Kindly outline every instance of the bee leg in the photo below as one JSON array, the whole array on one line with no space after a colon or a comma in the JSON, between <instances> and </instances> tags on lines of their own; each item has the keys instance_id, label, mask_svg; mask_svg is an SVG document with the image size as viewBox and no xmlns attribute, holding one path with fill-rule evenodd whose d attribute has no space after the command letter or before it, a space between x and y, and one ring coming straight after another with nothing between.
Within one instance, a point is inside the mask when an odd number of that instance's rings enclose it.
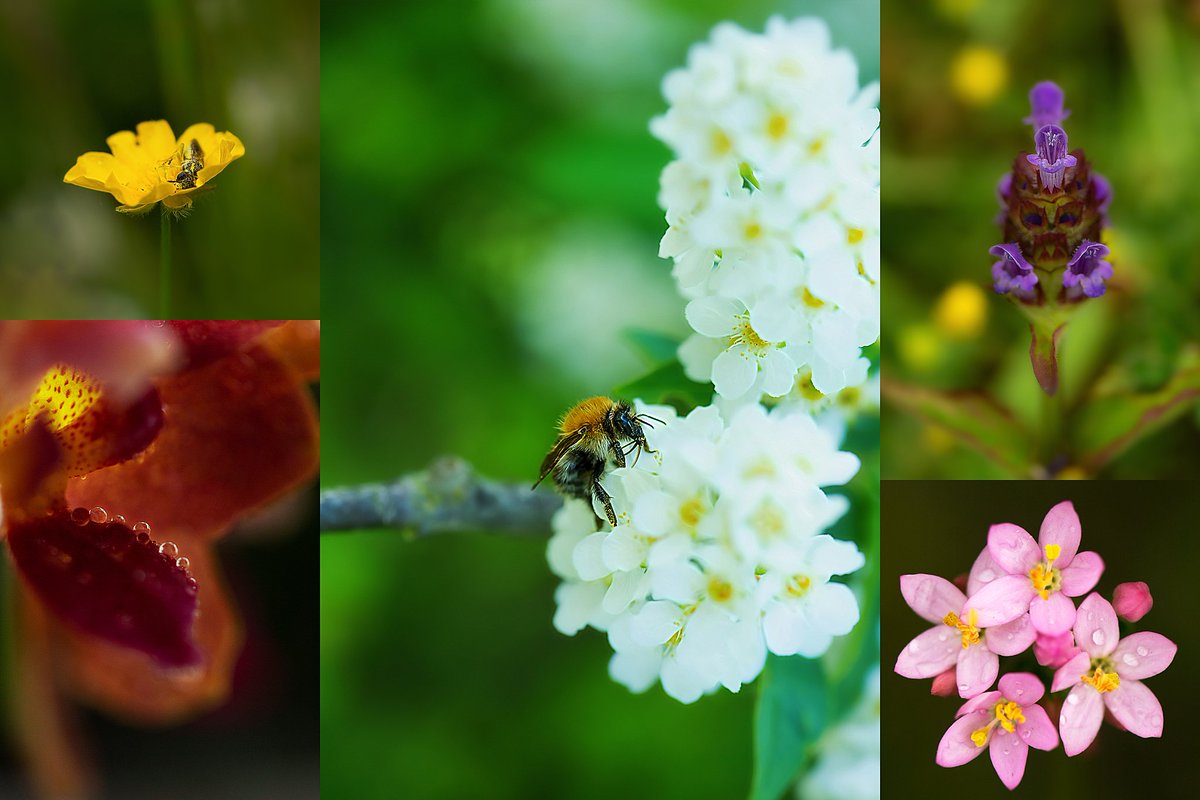
<instances>
[{"instance_id":1,"label":"bee leg","mask_svg":"<svg viewBox=\"0 0 1200 800\"><path fill-rule=\"evenodd\" d=\"M595 496L599 498L605 509L608 520L612 528L617 527L617 520L611 502L611 497L604 489L601 485L598 476L593 482L593 491Z\"/></svg>"},{"instance_id":2,"label":"bee leg","mask_svg":"<svg viewBox=\"0 0 1200 800\"><path fill-rule=\"evenodd\" d=\"M618 440L614 438L610 440L610 449L618 468L622 468L626 467L626 463L625 454Z\"/></svg>"}]
</instances>

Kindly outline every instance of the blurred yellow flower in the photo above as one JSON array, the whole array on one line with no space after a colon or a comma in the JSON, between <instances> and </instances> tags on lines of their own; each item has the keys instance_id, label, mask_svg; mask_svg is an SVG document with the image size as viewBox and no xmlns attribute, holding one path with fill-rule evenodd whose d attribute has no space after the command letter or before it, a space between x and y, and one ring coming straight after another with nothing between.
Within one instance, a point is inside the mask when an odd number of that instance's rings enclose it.
<instances>
[{"instance_id":1,"label":"blurred yellow flower","mask_svg":"<svg viewBox=\"0 0 1200 800\"><path fill-rule=\"evenodd\" d=\"M1008 77L1008 68L1003 56L994 48L978 45L969 45L959 52L952 63L950 72L951 86L955 94L966 103L973 105L985 105L995 100L1005 88Z\"/></svg>"},{"instance_id":2,"label":"blurred yellow flower","mask_svg":"<svg viewBox=\"0 0 1200 800\"><path fill-rule=\"evenodd\" d=\"M1071 465L1059 471L1055 477L1060 480L1085 480L1089 478L1088 472L1083 467Z\"/></svg>"},{"instance_id":3,"label":"blurred yellow flower","mask_svg":"<svg viewBox=\"0 0 1200 800\"><path fill-rule=\"evenodd\" d=\"M904 362L917 371L927 371L935 367L942 358L943 350L943 343L941 338L930 324L923 323L918 325L910 325L901 331L899 351Z\"/></svg>"},{"instance_id":4,"label":"blurred yellow flower","mask_svg":"<svg viewBox=\"0 0 1200 800\"><path fill-rule=\"evenodd\" d=\"M934 310L934 320L939 330L949 338L963 340L976 338L982 331L987 321L988 306L986 295L980 287L970 282L960 281L950 286L939 298Z\"/></svg>"},{"instance_id":5,"label":"blurred yellow flower","mask_svg":"<svg viewBox=\"0 0 1200 800\"><path fill-rule=\"evenodd\" d=\"M161 201L168 209L181 210L191 205L193 196L234 160L244 155L245 149L238 137L228 132L217 132L210 123L193 124L177 139L166 120L139 122L137 132L119 131L106 139L111 153L89 152L82 155L64 177L64 182L112 194L121 204L116 210L128 213L138 213ZM192 146L193 140L200 150L195 151Z\"/></svg>"}]
</instances>

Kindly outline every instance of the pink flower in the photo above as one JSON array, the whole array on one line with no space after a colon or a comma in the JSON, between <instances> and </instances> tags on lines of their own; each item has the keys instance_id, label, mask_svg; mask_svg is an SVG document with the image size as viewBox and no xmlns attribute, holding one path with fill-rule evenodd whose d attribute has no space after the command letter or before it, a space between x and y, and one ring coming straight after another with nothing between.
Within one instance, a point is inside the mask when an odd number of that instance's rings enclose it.
<instances>
[{"instance_id":1,"label":"pink flower","mask_svg":"<svg viewBox=\"0 0 1200 800\"><path fill-rule=\"evenodd\" d=\"M1035 657L1040 665L1054 668L1061 667L1081 651L1075 644L1074 637L1070 630L1061 634L1054 636L1038 634L1033 645Z\"/></svg>"},{"instance_id":2,"label":"pink flower","mask_svg":"<svg viewBox=\"0 0 1200 800\"><path fill-rule=\"evenodd\" d=\"M992 686L998 673L999 663L998 655L1016 655L1029 647L1035 635L1027 614L1000 626L985 631L977 622L978 614L961 591L947 580L933 575L916 574L900 576L901 589L906 601L917 614L935 625L913 639L900 654L894 670L904 677L918 679L935 678L951 668L956 668L956 682L959 695L964 698L975 697Z\"/></svg>"},{"instance_id":3,"label":"pink flower","mask_svg":"<svg viewBox=\"0 0 1200 800\"><path fill-rule=\"evenodd\" d=\"M1091 744L1099 730L1106 708L1125 729L1143 738L1162 737L1163 713L1157 697L1140 681L1164 671L1173 660L1178 646L1157 632L1137 632L1118 640L1119 633L1116 613L1112 605L1097 593L1092 593L1081 603L1074 629L1076 641L1084 650L1057 671L1052 684L1054 692L1073 686L1063 705L1059 725L1066 754L1073 757Z\"/></svg>"},{"instance_id":4,"label":"pink flower","mask_svg":"<svg viewBox=\"0 0 1200 800\"><path fill-rule=\"evenodd\" d=\"M974 760L989 743L990 757L998 776L1007 788L1014 789L1020 782L1024 774L1029 746L1048 751L1058 746L1058 735L1046 712L1037 702L1044 695L1044 688L1040 680L1030 673L1010 673L1000 678L999 690L986 693L967 701L958 711L958 718L944 734L938 748L936 762L942 767L955 767Z\"/></svg>"},{"instance_id":5,"label":"pink flower","mask_svg":"<svg viewBox=\"0 0 1200 800\"><path fill-rule=\"evenodd\" d=\"M978 610L978 623L985 627L1007 623L1028 611L1033 626L1038 633L1055 636L1070 630L1075 623L1076 609L1070 598L1083 595L1094 587L1104 569L1102 558L1095 552L1077 552L1081 536L1080 522L1071 502L1065 501L1053 507L1044 518L1037 543L1022 527L1007 523L992 526L987 540L990 556L1005 574L988 583L973 594L968 603Z\"/></svg>"},{"instance_id":6,"label":"pink flower","mask_svg":"<svg viewBox=\"0 0 1200 800\"><path fill-rule=\"evenodd\" d=\"M1150 611L1153 605L1153 600L1147 584L1143 582L1128 582L1119 584L1114 590L1113 605L1118 616L1130 622L1137 622Z\"/></svg>"}]
</instances>

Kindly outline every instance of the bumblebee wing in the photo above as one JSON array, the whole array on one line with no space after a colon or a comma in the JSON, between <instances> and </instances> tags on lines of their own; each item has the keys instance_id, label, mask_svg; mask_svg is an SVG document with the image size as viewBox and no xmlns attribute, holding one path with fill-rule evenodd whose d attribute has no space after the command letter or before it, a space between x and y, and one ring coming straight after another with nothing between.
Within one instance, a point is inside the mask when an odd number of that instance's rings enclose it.
<instances>
[{"instance_id":1,"label":"bumblebee wing","mask_svg":"<svg viewBox=\"0 0 1200 800\"><path fill-rule=\"evenodd\" d=\"M532 488L536 488L563 458L584 436L585 430L581 428L569 434L561 435L542 463L539 477Z\"/></svg>"}]
</instances>

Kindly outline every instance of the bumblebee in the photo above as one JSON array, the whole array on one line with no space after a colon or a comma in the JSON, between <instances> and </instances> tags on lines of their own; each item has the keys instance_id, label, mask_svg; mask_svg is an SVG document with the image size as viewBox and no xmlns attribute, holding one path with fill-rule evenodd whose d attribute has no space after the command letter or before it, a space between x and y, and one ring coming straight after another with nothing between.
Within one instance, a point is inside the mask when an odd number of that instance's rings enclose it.
<instances>
[{"instance_id":1,"label":"bumblebee","mask_svg":"<svg viewBox=\"0 0 1200 800\"><path fill-rule=\"evenodd\" d=\"M650 423L663 421L646 414L636 414L630 404L598 395L582 401L567 412L559 424L559 438L544 459L535 488L552 472L555 486L563 495L587 500L590 504L595 497L603 504L609 524L616 528L617 522L610 496L599 483L611 458L618 467L626 467L626 456L636 450L634 464L642 452L655 453L649 446L642 426L653 427Z\"/></svg>"},{"instance_id":2,"label":"bumblebee","mask_svg":"<svg viewBox=\"0 0 1200 800\"><path fill-rule=\"evenodd\" d=\"M196 181L199 171L204 167L204 154L197 139L192 139L189 144L182 148L178 156L180 160L179 172L174 180L168 179L170 183L176 184L178 189L191 189L196 187ZM172 157L167 164L174 161L176 157Z\"/></svg>"}]
</instances>

